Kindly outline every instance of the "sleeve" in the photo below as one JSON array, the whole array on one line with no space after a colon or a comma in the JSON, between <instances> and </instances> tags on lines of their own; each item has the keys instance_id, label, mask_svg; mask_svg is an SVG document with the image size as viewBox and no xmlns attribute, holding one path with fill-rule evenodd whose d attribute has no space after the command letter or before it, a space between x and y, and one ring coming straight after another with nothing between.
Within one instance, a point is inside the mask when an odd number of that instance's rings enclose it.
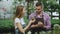
<instances>
[{"instance_id":1,"label":"sleeve","mask_svg":"<svg viewBox=\"0 0 60 34\"><path fill-rule=\"evenodd\" d=\"M31 15L29 15L29 20L31 20Z\"/></svg>"},{"instance_id":2,"label":"sleeve","mask_svg":"<svg viewBox=\"0 0 60 34\"><path fill-rule=\"evenodd\" d=\"M46 21L47 23L46 27L45 25L46 29L50 29L51 28L51 24L50 17L48 14L47 19Z\"/></svg>"},{"instance_id":3,"label":"sleeve","mask_svg":"<svg viewBox=\"0 0 60 34\"><path fill-rule=\"evenodd\" d=\"M20 23L20 22L19 18L15 18L15 23Z\"/></svg>"},{"instance_id":4,"label":"sleeve","mask_svg":"<svg viewBox=\"0 0 60 34\"><path fill-rule=\"evenodd\" d=\"M34 13L33 12L30 16L29 14L29 20L30 20L34 17Z\"/></svg>"}]
</instances>

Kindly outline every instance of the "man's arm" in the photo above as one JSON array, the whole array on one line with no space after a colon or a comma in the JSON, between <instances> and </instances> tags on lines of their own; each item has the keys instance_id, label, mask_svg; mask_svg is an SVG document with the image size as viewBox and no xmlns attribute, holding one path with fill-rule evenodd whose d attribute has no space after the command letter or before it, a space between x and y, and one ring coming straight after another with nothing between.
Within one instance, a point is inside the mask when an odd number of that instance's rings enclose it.
<instances>
[{"instance_id":1,"label":"man's arm","mask_svg":"<svg viewBox=\"0 0 60 34\"><path fill-rule=\"evenodd\" d=\"M51 28L50 16L47 16L46 24L48 25L44 26L44 28L49 29Z\"/></svg>"}]
</instances>

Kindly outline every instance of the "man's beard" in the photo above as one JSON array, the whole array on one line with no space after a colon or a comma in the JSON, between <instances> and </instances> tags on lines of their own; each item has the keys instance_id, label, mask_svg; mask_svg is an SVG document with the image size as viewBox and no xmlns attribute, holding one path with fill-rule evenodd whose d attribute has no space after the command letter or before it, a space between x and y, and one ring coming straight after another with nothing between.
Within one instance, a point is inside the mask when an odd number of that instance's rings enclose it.
<instances>
[{"instance_id":1,"label":"man's beard","mask_svg":"<svg viewBox=\"0 0 60 34\"><path fill-rule=\"evenodd\" d=\"M43 11L39 11L39 12L36 13L39 14Z\"/></svg>"}]
</instances>

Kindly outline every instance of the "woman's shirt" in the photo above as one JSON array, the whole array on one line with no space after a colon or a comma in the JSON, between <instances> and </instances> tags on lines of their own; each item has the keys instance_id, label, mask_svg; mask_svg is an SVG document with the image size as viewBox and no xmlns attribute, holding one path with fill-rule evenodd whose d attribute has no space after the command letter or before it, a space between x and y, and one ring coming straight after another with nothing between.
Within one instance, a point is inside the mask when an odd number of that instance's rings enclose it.
<instances>
[{"instance_id":1,"label":"woman's shirt","mask_svg":"<svg viewBox=\"0 0 60 34\"><path fill-rule=\"evenodd\" d=\"M15 30L17 28L16 23L20 23L22 26L22 28L24 24L25 25L24 19L22 18L15 18L15 22L14 20L15 26Z\"/></svg>"}]
</instances>

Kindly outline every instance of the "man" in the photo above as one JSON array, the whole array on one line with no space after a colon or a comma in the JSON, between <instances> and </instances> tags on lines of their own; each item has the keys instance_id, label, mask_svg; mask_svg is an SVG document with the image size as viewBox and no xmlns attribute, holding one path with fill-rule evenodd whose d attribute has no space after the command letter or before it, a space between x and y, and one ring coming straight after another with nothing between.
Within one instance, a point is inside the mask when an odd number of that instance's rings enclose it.
<instances>
[{"instance_id":1,"label":"man","mask_svg":"<svg viewBox=\"0 0 60 34\"><path fill-rule=\"evenodd\" d=\"M45 30L49 30L51 28L50 17L48 14L43 11L43 7L41 3L37 2L36 5L36 11L30 15L29 16L29 20L34 18L36 21L33 23L32 24L30 27L32 31L32 34L36 34L35 33L34 31L38 31Z\"/></svg>"}]
</instances>

